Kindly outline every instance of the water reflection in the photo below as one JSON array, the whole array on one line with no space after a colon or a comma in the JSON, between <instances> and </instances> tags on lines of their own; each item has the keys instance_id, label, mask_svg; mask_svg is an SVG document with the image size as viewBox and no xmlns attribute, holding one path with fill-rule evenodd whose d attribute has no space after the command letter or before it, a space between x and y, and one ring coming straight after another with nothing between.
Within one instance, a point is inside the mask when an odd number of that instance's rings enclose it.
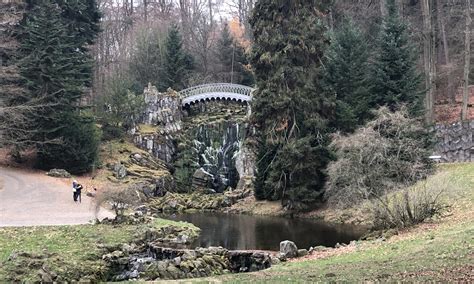
<instances>
[{"instance_id":1,"label":"water reflection","mask_svg":"<svg viewBox=\"0 0 474 284\"><path fill-rule=\"evenodd\" d=\"M278 217L256 216L215 213L194 213L192 214L183 214L172 216L165 216L165 218L181 221L187 221L201 228L201 234L199 238L193 245L202 247L217 246L222 246L229 249L247 249L278 250L280 241L287 240L292 240L301 248L307 248L318 245L329 246L333 246L337 243L348 243L352 240L358 239L364 232L361 228L345 225L335 225L313 220L301 219L293 219Z\"/></svg>"}]
</instances>

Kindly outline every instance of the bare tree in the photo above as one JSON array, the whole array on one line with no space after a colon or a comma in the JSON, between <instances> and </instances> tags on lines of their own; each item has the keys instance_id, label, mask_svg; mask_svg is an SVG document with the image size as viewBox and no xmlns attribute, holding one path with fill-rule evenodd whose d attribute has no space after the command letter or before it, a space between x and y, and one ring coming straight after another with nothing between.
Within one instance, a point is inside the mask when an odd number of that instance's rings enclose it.
<instances>
[{"instance_id":1,"label":"bare tree","mask_svg":"<svg viewBox=\"0 0 474 284\"><path fill-rule=\"evenodd\" d=\"M468 111L469 89L469 85L470 63L471 53L470 49L471 41L471 25L472 21L471 16L471 11L470 0L466 0L466 15L465 38L465 45L464 56L465 60L464 65L464 73L463 94L463 98L461 116L462 121L468 119Z\"/></svg>"},{"instance_id":2,"label":"bare tree","mask_svg":"<svg viewBox=\"0 0 474 284\"><path fill-rule=\"evenodd\" d=\"M443 51L442 56L444 60L444 65L446 66L447 74L446 73L448 83L447 90L449 98L451 103L455 103L455 92L454 88L452 72L452 68L450 60L449 49L449 43L447 38L446 29L446 24L447 20L443 5L440 0L436 0L437 20L438 21L439 37L441 41L442 51Z\"/></svg>"},{"instance_id":3,"label":"bare tree","mask_svg":"<svg viewBox=\"0 0 474 284\"><path fill-rule=\"evenodd\" d=\"M96 216L102 207L109 207L114 211L115 215L114 222L119 223L125 221L125 214L127 210L139 204L144 201L144 197L140 194L136 187L138 185L133 185L129 187L114 188L110 187L106 189L97 195L95 202L95 212Z\"/></svg>"},{"instance_id":4,"label":"bare tree","mask_svg":"<svg viewBox=\"0 0 474 284\"><path fill-rule=\"evenodd\" d=\"M431 0L422 0L423 28L423 53L424 65L425 81L426 93L425 97L426 119L426 123L431 124L434 120L434 102L436 89L435 80L436 75L435 52L435 44L434 29L432 23L432 12L433 6Z\"/></svg>"}]
</instances>

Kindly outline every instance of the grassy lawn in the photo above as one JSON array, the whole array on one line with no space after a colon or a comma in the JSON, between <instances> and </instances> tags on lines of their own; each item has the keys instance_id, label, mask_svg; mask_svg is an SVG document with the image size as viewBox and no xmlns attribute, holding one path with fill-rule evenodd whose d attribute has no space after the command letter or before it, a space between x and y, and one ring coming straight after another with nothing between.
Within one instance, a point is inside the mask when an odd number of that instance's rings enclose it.
<instances>
[{"instance_id":1,"label":"grassy lawn","mask_svg":"<svg viewBox=\"0 0 474 284\"><path fill-rule=\"evenodd\" d=\"M101 259L102 253L100 245L112 246L127 243L139 237L142 232L151 227L159 229L159 228L171 225L188 228L194 231L199 230L191 224L182 222L177 222L161 219L155 219L153 223L139 226L133 225L124 225L120 226L104 225L57 226L10 228L0 228L0 279L5 280L38 281L38 271L45 268L70 279L79 279L89 275L95 275L99 280L105 271L104 264ZM28 257L22 257L22 252L28 253Z\"/></svg>"},{"instance_id":2,"label":"grassy lawn","mask_svg":"<svg viewBox=\"0 0 474 284\"><path fill-rule=\"evenodd\" d=\"M427 186L434 189L446 188L445 202L452 206L450 210L444 217L402 232L386 241L366 241L358 242L353 250L349 252L325 258L284 263L273 267L267 270L254 273L226 275L219 277L195 280L199 282L217 281L222 282L253 283L324 282L394 281L403 280L412 281L416 280L421 281L435 280L442 281L474 281L474 164L442 165L437 173L426 181L416 186L422 187Z\"/></svg>"}]
</instances>

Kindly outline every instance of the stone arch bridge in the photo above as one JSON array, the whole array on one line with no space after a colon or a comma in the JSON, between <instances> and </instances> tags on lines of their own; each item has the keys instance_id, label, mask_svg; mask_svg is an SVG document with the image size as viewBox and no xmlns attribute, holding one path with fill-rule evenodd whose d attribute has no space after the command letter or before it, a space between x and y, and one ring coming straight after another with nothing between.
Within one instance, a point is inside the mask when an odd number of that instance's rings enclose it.
<instances>
[{"instance_id":1,"label":"stone arch bridge","mask_svg":"<svg viewBox=\"0 0 474 284\"><path fill-rule=\"evenodd\" d=\"M181 106L186 107L196 103L203 102L219 100L225 100L246 103L252 101L252 93L254 90L253 88L246 86L237 84L223 83L214 83L212 84L208 84L200 85L188 88L179 92L179 96L181 97Z\"/></svg>"}]
</instances>

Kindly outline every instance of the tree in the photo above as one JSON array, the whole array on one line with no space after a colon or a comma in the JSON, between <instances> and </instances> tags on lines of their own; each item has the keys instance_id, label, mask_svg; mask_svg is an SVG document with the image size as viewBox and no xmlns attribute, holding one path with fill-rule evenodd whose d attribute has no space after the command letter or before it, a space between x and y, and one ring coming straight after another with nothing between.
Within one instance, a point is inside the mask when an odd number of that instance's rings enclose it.
<instances>
[{"instance_id":1,"label":"tree","mask_svg":"<svg viewBox=\"0 0 474 284\"><path fill-rule=\"evenodd\" d=\"M255 42L253 47L251 61L255 71L257 82L257 89L252 102L252 120L258 132L258 138L262 144L258 149L258 157L264 157L269 163L258 162L257 169L256 197L264 196L268 199L282 200L282 205L289 209L302 209L314 202L320 195L326 179L323 171L331 156L327 149L326 124L328 118L332 116L334 103L320 92L316 86L318 70L327 42L325 35L324 15L327 7L326 2L316 1L288 1L264 0L257 2L250 22L254 31Z\"/></svg>"},{"instance_id":2,"label":"tree","mask_svg":"<svg viewBox=\"0 0 474 284\"><path fill-rule=\"evenodd\" d=\"M68 113L63 111L60 116L55 118L68 125L62 125L60 129L57 131L58 143L48 143L41 147L38 156L37 166L44 169L59 168L67 169L70 173L81 174L93 170L97 162L98 150L101 136L99 131L95 125L93 117L81 115L77 112Z\"/></svg>"},{"instance_id":3,"label":"tree","mask_svg":"<svg viewBox=\"0 0 474 284\"><path fill-rule=\"evenodd\" d=\"M397 109L400 104L406 103L410 105L410 110L412 114L421 115L423 112L421 93L419 88L421 79L416 66L416 54L408 35L407 26L399 16L395 0L387 0L387 15L384 19L377 52L374 64L373 73L372 99L371 104L372 107L381 106L387 106L393 110Z\"/></svg>"},{"instance_id":4,"label":"tree","mask_svg":"<svg viewBox=\"0 0 474 284\"><path fill-rule=\"evenodd\" d=\"M119 224L127 221L126 210L141 203L146 198L137 190L138 185L133 185L126 187L109 187L104 189L97 197L94 206L96 218L102 207L106 206L113 210L115 214L115 218L113 219L113 223Z\"/></svg>"},{"instance_id":5,"label":"tree","mask_svg":"<svg viewBox=\"0 0 474 284\"><path fill-rule=\"evenodd\" d=\"M469 90L469 82L470 66L471 50L470 52L471 46L471 22L472 24L471 13L470 0L466 0L467 9L466 10L465 42L465 46L464 51L465 55L464 70L463 95L462 107L461 116L461 120L467 120L468 116L468 112Z\"/></svg>"},{"instance_id":6,"label":"tree","mask_svg":"<svg viewBox=\"0 0 474 284\"><path fill-rule=\"evenodd\" d=\"M168 33L166 44L166 54L165 67L166 87L171 88L175 90L182 90L185 86L185 81L188 74L193 68L193 60L190 55L185 52L182 45L182 39L178 28L176 25L172 25Z\"/></svg>"},{"instance_id":7,"label":"tree","mask_svg":"<svg viewBox=\"0 0 474 284\"><path fill-rule=\"evenodd\" d=\"M423 24L423 56L424 62L425 84L426 87L425 104L426 113L425 118L427 123L429 124L433 123L434 119L434 104L436 89L435 78L436 80L436 66L435 62L436 50L436 40L433 26L432 22L432 18L433 2L430 0L422 0Z\"/></svg>"},{"instance_id":8,"label":"tree","mask_svg":"<svg viewBox=\"0 0 474 284\"><path fill-rule=\"evenodd\" d=\"M326 53L324 59L324 66L321 83L324 90L327 96L333 96L337 99L336 114L336 119L333 123L334 127L343 131L350 131L355 129L356 125L361 123L369 117L370 112L369 67L368 62L369 58L368 47L362 33L352 21L348 20L343 23L332 35L331 40L331 44Z\"/></svg>"},{"instance_id":9,"label":"tree","mask_svg":"<svg viewBox=\"0 0 474 284\"><path fill-rule=\"evenodd\" d=\"M246 85L250 86L254 84L254 76L248 67L248 60L246 56L244 48L233 38L229 30L228 24L226 23L223 28L219 39L216 45L216 50L218 62L217 66L218 66L217 78L219 82L226 82Z\"/></svg>"},{"instance_id":10,"label":"tree","mask_svg":"<svg viewBox=\"0 0 474 284\"><path fill-rule=\"evenodd\" d=\"M110 77L107 82L106 92L98 103L101 106L99 111L102 121L105 138L116 138L126 131L131 129L135 124L143 110L145 106L145 103L143 95L136 95L132 90L134 86L134 82L130 79L128 74L117 72ZM120 133L117 135L113 135L110 131Z\"/></svg>"},{"instance_id":11,"label":"tree","mask_svg":"<svg viewBox=\"0 0 474 284\"><path fill-rule=\"evenodd\" d=\"M37 165L43 168L60 167L79 173L90 170L95 161L98 143L92 142L97 136L93 121L82 116L78 107L78 102L86 89L90 85L92 74L90 57L81 44L85 44L85 41L80 42L72 37L69 28L61 14L61 7L49 1L39 1L29 13L25 24L23 38L21 44L21 51L25 56L20 65L20 73L24 80L27 91L25 96L18 98L19 103L26 103L41 99L45 107L31 114L33 123L29 127L34 133L35 146L38 153ZM83 154L84 151L93 154Z\"/></svg>"},{"instance_id":12,"label":"tree","mask_svg":"<svg viewBox=\"0 0 474 284\"><path fill-rule=\"evenodd\" d=\"M138 36L129 61L129 75L135 82L134 92L142 92L145 87L150 83L161 90L166 90L168 83L166 75L166 57L165 35L156 29L151 30L145 29L141 29Z\"/></svg>"}]
</instances>

